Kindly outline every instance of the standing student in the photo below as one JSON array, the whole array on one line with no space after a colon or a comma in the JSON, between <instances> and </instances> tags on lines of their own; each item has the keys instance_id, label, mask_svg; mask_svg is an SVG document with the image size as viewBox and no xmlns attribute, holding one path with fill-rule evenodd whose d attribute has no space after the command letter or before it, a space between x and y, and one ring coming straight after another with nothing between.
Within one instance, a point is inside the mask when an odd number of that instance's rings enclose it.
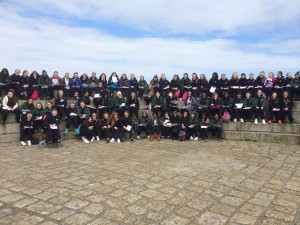
<instances>
[{"instance_id":1,"label":"standing student","mask_svg":"<svg viewBox=\"0 0 300 225\"><path fill-rule=\"evenodd\" d=\"M3 98L2 105L2 123L4 126L7 119L8 114L11 112L15 113L15 119L17 123L20 123L20 116L21 112L19 106L18 101L15 95L13 90L9 90L7 93L7 95Z\"/></svg>"},{"instance_id":2,"label":"standing student","mask_svg":"<svg viewBox=\"0 0 300 225\"><path fill-rule=\"evenodd\" d=\"M253 103L253 99L251 97L251 92L247 91L249 92L246 92L246 96L243 100L243 105L242 112L243 120L246 122L252 122Z\"/></svg>"},{"instance_id":3,"label":"standing student","mask_svg":"<svg viewBox=\"0 0 300 225\"><path fill-rule=\"evenodd\" d=\"M59 126L61 122L61 120L59 116L58 117L58 113L57 109L52 109L51 114L46 118L46 122L48 137L48 143L51 144L52 144L53 139L56 139L58 144L59 142L60 144L61 140L60 131Z\"/></svg>"},{"instance_id":4,"label":"standing student","mask_svg":"<svg viewBox=\"0 0 300 225\"><path fill-rule=\"evenodd\" d=\"M220 141L222 141L222 121L218 114L216 113L212 119L211 118L211 123L210 125L213 131L213 136L217 136L215 137Z\"/></svg>"},{"instance_id":5,"label":"standing student","mask_svg":"<svg viewBox=\"0 0 300 225\"><path fill-rule=\"evenodd\" d=\"M93 128L92 127L91 134L91 142L92 142L96 139L98 141L100 141L99 134L100 133L101 121L97 116L96 112L92 113L91 120Z\"/></svg>"},{"instance_id":6,"label":"standing student","mask_svg":"<svg viewBox=\"0 0 300 225\"><path fill-rule=\"evenodd\" d=\"M172 125L169 114L170 113L166 112L165 111L164 116L161 121L162 126L161 127L161 135L162 139L166 138L169 139L171 135L171 129Z\"/></svg>"},{"instance_id":7,"label":"standing student","mask_svg":"<svg viewBox=\"0 0 300 225\"><path fill-rule=\"evenodd\" d=\"M157 136L157 140L160 141L161 139L160 135L161 127L161 122L158 118L158 115L154 112L152 115L152 119L150 119L150 141L154 140L153 139L153 136L156 132Z\"/></svg>"},{"instance_id":8,"label":"standing student","mask_svg":"<svg viewBox=\"0 0 300 225\"><path fill-rule=\"evenodd\" d=\"M55 99L55 106L58 111L59 115L62 119L65 119L66 109L66 108L68 104L67 98L65 96L63 90L59 90L58 92L58 96Z\"/></svg>"},{"instance_id":9,"label":"standing student","mask_svg":"<svg viewBox=\"0 0 300 225\"><path fill-rule=\"evenodd\" d=\"M275 122L275 117L277 122L278 120L278 124L281 124L282 122L280 116L280 104L278 96L276 92L273 92L272 95L269 100L269 118L268 123L271 124L273 123L271 122Z\"/></svg>"},{"instance_id":10,"label":"standing student","mask_svg":"<svg viewBox=\"0 0 300 225\"><path fill-rule=\"evenodd\" d=\"M87 144L91 142L88 140L91 140L92 136L92 132L93 126L92 119L91 117L87 117L87 119L86 117L80 126L80 135L82 139L83 142Z\"/></svg>"},{"instance_id":11,"label":"standing student","mask_svg":"<svg viewBox=\"0 0 300 225\"><path fill-rule=\"evenodd\" d=\"M150 138L150 134L149 130L150 126L150 119L148 117L148 113L145 111L143 111L142 114L142 116L138 118L137 123L137 129L136 127L137 133L137 139L140 140L140 136L142 130L143 131L146 133L148 139Z\"/></svg>"},{"instance_id":12,"label":"standing student","mask_svg":"<svg viewBox=\"0 0 300 225\"><path fill-rule=\"evenodd\" d=\"M110 123L109 114L108 112L104 112L102 116L100 125L101 127L101 133L100 137L103 138L104 138L108 141L106 142L109 143L110 137Z\"/></svg>"},{"instance_id":13,"label":"standing student","mask_svg":"<svg viewBox=\"0 0 300 225\"><path fill-rule=\"evenodd\" d=\"M32 117L32 113L31 111L27 111L24 118L21 120L20 127L20 141L21 145L25 146L26 144L25 140L27 135L27 144L30 145L31 145L32 137L33 132L34 134L34 121Z\"/></svg>"},{"instance_id":14,"label":"standing student","mask_svg":"<svg viewBox=\"0 0 300 225\"><path fill-rule=\"evenodd\" d=\"M287 114L290 122L291 123L293 123L293 118L292 114L293 102L289 95L288 91L284 91L283 94L283 99L282 97L280 103L280 107L281 119L284 124L285 122L285 118Z\"/></svg>"},{"instance_id":15,"label":"standing student","mask_svg":"<svg viewBox=\"0 0 300 225\"><path fill-rule=\"evenodd\" d=\"M210 121L209 117L204 114L203 114L200 121L199 126L200 128L199 141L203 140L203 141L207 142L208 140L208 129L210 125Z\"/></svg>"},{"instance_id":16,"label":"standing student","mask_svg":"<svg viewBox=\"0 0 300 225\"><path fill-rule=\"evenodd\" d=\"M77 109L77 114L79 121L80 125L87 117L90 117L90 111L88 107L86 105L84 101L81 101L78 108Z\"/></svg>"},{"instance_id":17,"label":"standing student","mask_svg":"<svg viewBox=\"0 0 300 225\"><path fill-rule=\"evenodd\" d=\"M262 94L262 90L260 88L257 92L257 96L254 98L253 102L255 113L255 119L254 123L257 124L258 124L258 117L260 116L262 120L262 124L266 124L265 119L265 118L266 100Z\"/></svg>"},{"instance_id":18,"label":"standing student","mask_svg":"<svg viewBox=\"0 0 300 225\"><path fill-rule=\"evenodd\" d=\"M242 115L243 101L241 92L237 92L236 94L236 98L234 99L232 104L234 117L234 122L237 122L237 118L239 118L241 123L245 122L244 121Z\"/></svg>"},{"instance_id":19,"label":"standing student","mask_svg":"<svg viewBox=\"0 0 300 225\"><path fill-rule=\"evenodd\" d=\"M113 112L112 117L110 121L111 134L112 138L111 137L110 143L117 141L119 143L120 143L121 135L121 130L123 126L123 124L122 120L117 112Z\"/></svg>"},{"instance_id":20,"label":"standing student","mask_svg":"<svg viewBox=\"0 0 300 225\"><path fill-rule=\"evenodd\" d=\"M34 108L32 112L34 123L34 131L37 132L38 128L44 129L43 128L43 114L44 114L43 110L43 106L41 102L37 102L39 103L36 103L35 110Z\"/></svg>"},{"instance_id":21,"label":"standing student","mask_svg":"<svg viewBox=\"0 0 300 225\"><path fill-rule=\"evenodd\" d=\"M79 121L78 123L78 121L77 110L75 102L71 101L70 104L70 105L66 110L66 128L64 132L64 134L68 134L68 131L71 126L72 124L75 130L78 126Z\"/></svg>"},{"instance_id":22,"label":"standing student","mask_svg":"<svg viewBox=\"0 0 300 225\"><path fill-rule=\"evenodd\" d=\"M131 92L130 96L127 100L126 105L129 109L130 116L132 119L134 114L136 119L137 118L138 118L139 102L138 98L137 97L135 92Z\"/></svg>"},{"instance_id":23,"label":"standing student","mask_svg":"<svg viewBox=\"0 0 300 225\"><path fill-rule=\"evenodd\" d=\"M188 131L188 135L190 140L194 140L197 141L198 139L198 133L199 123L198 116L195 112L191 112L190 115L190 120L189 125L187 129Z\"/></svg>"},{"instance_id":24,"label":"standing student","mask_svg":"<svg viewBox=\"0 0 300 225\"><path fill-rule=\"evenodd\" d=\"M133 137L132 120L129 112L127 111L124 112L124 117L122 121L121 135L122 137L121 142L124 142L125 138L125 133L128 132L129 134L130 141L133 142Z\"/></svg>"}]
</instances>

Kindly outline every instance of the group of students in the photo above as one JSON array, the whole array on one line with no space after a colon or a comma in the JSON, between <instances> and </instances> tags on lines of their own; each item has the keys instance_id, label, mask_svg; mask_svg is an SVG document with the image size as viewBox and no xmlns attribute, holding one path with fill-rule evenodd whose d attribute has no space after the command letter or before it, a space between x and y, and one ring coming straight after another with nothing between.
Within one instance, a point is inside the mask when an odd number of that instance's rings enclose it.
<instances>
[{"instance_id":1,"label":"group of students","mask_svg":"<svg viewBox=\"0 0 300 225\"><path fill-rule=\"evenodd\" d=\"M6 92L2 102L2 124L5 124L9 112L14 112L16 116L16 121L20 122L21 144L26 145L25 138L29 140L26 144L31 144L32 134L40 127L48 133L48 143L55 139L60 142L59 123L66 120L66 128L64 132L66 135L72 125L85 143L103 138L110 142L123 142L128 131L129 140L133 141L133 133L136 132L136 136L139 140L141 132L145 132L148 139L152 140L155 133L158 140L162 138L170 138L184 140L207 140L207 134L209 129L217 139L222 140L222 122L253 122L257 125L259 116L263 124L276 122L280 124L285 122L286 114L292 124L293 120L292 111L294 101L300 100L300 76L298 71L293 78L289 72L285 78L280 70L275 77L271 71L267 78L263 70L255 80L254 75L250 74L248 80L244 73L240 77L234 72L229 80L224 73L219 80L217 72L212 74L212 78L208 81L203 73L198 77L195 72L190 79L186 72L181 79L175 74L170 83L163 73L159 79L156 74L149 83L141 75L138 82L133 73L128 79L125 73L119 78L115 71L106 81L106 75L102 74L98 79L95 72L89 78L86 73L79 77L77 72L71 79L68 72L62 79L56 70L50 78L45 70L40 76L35 70L30 75L26 69L21 77L18 68L11 77L5 67L0 74L0 91ZM49 99L44 109L40 102L33 106L33 100L39 99ZM145 102L144 110L139 117L140 100ZM19 106L18 99L27 99L25 103ZM181 99L184 105L179 104Z\"/></svg>"}]
</instances>

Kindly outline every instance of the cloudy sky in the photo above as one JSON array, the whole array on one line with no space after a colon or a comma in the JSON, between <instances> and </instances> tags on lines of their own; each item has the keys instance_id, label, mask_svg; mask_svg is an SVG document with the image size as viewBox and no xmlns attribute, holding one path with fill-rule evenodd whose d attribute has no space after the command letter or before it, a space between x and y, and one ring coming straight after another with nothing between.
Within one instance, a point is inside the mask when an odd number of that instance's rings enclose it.
<instances>
[{"instance_id":1,"label":"cloudy sky","mask_svg":"<svg viewBox=\"0 0 300 225\"><path fill-rule=\"evenodd\" d=\"M137 77L142 74L149 79L155 74L165 73L169 79L176 73L181 75L185 72L198 74L205 73L209 78L212 72L225 73L229 76L234 72L257 73L261 70L290 72L294 73L300 69L300 1L272 0L255 0L251 1L229 0L184 0L148 0L144 1L132 0L92 0L88 1L70 0L59 1L45 0L28 0L24 1L10 0L0 0L0 50L1 54L0 67L7 67L11 73L16 68L40 71L44 68L50 74L57 69L62 76L65 72L90 73L94 71L98 74L104 72L109 76L114 70L118 73L135 73Z\"/></svg>"}]
</instances>

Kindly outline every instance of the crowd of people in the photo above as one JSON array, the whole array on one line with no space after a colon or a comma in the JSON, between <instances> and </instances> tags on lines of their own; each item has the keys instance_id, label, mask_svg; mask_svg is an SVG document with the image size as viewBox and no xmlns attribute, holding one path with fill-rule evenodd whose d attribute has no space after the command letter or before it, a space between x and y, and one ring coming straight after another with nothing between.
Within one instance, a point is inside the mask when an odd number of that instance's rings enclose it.
<instances>
[{"instance_id":1,"label":"crowd of people","mask_svg":"<svg viewBox=\"0 0 300 225\"><path fill-rule=\"evenodd\" d=\"M231 121L250 122L257 124L260 117L262 124L270 123L286 123L286 115L291 124L293 120L292 110L294 101L300 101L300 75L298 71L294 76L288 72L285 77L282 72L278 70L276 77L272 71L267 75L262 70L256 78L251 72L248 77L243 73L239 76L235 73L228 79L224 73L220 78L215 71L209 80L203 73L199 77L195 72L190 77L186 72L181 78L176 73L170 82L163 73L160 77L154 75L150 82L146 81L142 75L137 79L134 74L118 76L114 71L108 78L103 72L98 78L95 72L89 76L85 73L80 76L76 71L72 76L68 73L61 77L56 70L51 77L44 69L40 75L37 71L30 72L25 69L21 75L17 68L11 76L5 67L0 73L0 93L1 97L2 126L5 126L8 114L14 112L16 121L20 124L20 140L22 145L31 145L33 134L40 128L47 134L47 140L49 144L54 140L61 142L59 126L62 120L66 122L66 128L63 133L67 135L72 126L85 144L97 140L104 139L108 142L123 142L127 135L132 142L135 131L137 140L141 138L141 132L144 132L151 142L155 135L158 141L163 138L208 141L208 130L212 131L214 137L222 142L222 123ZM40 101L34 105L33 101L39 99L47 100L44 107ZM140 114L140 100L144 101L145 106ZM17 101L21 99L26 100L21 106Z\"/></svg>"}]
</instances>

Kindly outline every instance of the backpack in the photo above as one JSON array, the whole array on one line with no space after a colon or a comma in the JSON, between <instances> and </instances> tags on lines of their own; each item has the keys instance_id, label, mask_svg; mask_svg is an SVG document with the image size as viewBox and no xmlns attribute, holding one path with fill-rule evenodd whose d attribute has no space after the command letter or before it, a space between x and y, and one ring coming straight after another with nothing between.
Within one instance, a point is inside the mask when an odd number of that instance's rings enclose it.
<instances>
[{"instance_id":1,"label":"backpack","mask_svg":"<svg viewBox=\"0 0 300 225\"><path fill-rule=\"evenodd\" d=\"M186 132L184 130L180 130L178 134L180 142L181 141L185 141L186 139Z\"/></svg>"},{"instance_id":2,"label":"backpack","mask_svg":"<svg viewBox=\"0 0 300 225\"><path fill-rule=\"evenodd\" d=\"M222 117L222 121L225 122L229 122L231 118L230 113L227 111L225 111Z\"/></svg>"},{"instance_id":3,"label":"backpack","mask_svg":"<svg viewBox=\"0 0 300 225\"><path fill-rule=\"evenodd\" d=\"M31 96L31 97L33 100L37 100L39 97L39 92L35 89Z\"/></svg>"},{"instance_id":4,"label":"backpack","mask_svg":"<svg viewBox=\"0 0 300 225\"><path fill-rule=\"evenodd\" d=\"M74 130L74 134L76 135L80 135L80 128L82 124L81 124L75 129Z\"/></svg>"}]
</instances>

